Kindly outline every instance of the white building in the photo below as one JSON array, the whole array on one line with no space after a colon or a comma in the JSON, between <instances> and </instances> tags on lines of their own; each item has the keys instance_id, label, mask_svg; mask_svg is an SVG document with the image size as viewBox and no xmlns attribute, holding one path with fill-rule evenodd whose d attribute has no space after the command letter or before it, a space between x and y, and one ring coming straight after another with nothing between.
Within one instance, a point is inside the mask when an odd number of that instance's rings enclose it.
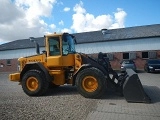
<instances>
[{"instance_id":1,"label":"white building","mask_svg":"<svg viewBox=\"0 0 160 120\"><path fill-rule=\"evenodd\" d=\"M108 56L110 58L111 62L113 68L118 69L120 65L121 64L119 64L122 59L134 59L134 60L136 64L139 69L143 69L144 64L146 59L153 58L160 58L160 24L154 24L156 25L152 25L133 27L117 29L113 29L107 30L103 35L101 30L88 32L78 33L73 34L77 39L76 51L88 54L90 54L96 57L97 53L101 52L105 53L109 53ZM24 39L22 40L18 40L0 45L0 72L9 71L15 71L17 66L17 58L36 54L35 47L33 43L28 39ZM44 44L43 37L39 37L41 38L36 38L36 39L40 46L41 51L45 49Z\"/></svg>"}]
</instances>

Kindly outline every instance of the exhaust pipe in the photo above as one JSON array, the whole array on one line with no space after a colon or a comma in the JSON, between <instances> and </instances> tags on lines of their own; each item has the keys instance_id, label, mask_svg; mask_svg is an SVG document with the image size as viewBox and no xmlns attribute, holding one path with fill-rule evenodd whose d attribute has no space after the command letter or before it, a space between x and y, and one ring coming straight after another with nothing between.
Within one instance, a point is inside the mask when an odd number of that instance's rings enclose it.
<instances>
[{"instance_id":1,"label":"exhaust pipe","mask_svg":"<svg viewBox=\"0 0 160 120\"><path fill-rule=\"evenodd\" d=\"M127 102L146 103L150 103L151 101L151 100L145 92L138 76L132 69L127 69L126 72L127 72L127 76L123 84L123 92L124 98L125 98Z\"/></svg>"},{"instance_id":2,"label":"exhaust pipe","mask_svg":"<svg viewBox=\"0 0 160 120\"><path fill-rule=\"evenodd\" d=\"M34 37L30 37L30 39L29 37L30 41L35 43L36 51L37 54L40 54L39 45L36 41Z\"/></svg>"}]
</instances>

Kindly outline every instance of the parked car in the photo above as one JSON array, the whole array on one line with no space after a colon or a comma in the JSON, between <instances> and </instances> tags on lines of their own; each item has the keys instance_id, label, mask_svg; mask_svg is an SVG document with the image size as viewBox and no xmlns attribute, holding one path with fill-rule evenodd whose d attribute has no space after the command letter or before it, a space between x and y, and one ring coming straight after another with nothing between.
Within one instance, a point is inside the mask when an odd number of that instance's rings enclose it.
<instances>
[{"instance_id":1,"label":"parked car","mask_svg":"<svg viewBox=\"0 0 160 120\"><path fill-rule=\"evenodd\" d=\"M126 70L126 68L134 70L136 73L136 69L137 69L135 64L133 60L123 60L121 63L121 72L125 72Z\"/></svg>"},{"instance_id":2,"label":"parked car","mask_svg":"<svg viewBox=\"0 0 160 120\"><path fill-rule=\"evenodd\" d=\"M149 73L150 72L160 72L160 59L150 59L146 61L144 68L145 71Z\"/></svg>"}]
</instances>

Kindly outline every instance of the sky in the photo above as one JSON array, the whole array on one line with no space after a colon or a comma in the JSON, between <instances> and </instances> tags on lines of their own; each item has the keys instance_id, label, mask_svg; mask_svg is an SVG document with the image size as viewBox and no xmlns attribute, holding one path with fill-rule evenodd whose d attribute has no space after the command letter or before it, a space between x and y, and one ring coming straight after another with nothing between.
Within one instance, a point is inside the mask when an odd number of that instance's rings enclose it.
<instances>
[{"instance_id":1,"label":"sky","mask_svg":"<svg viewBox=\"0 0 160 120\"><path fill-rule=\"evenodd\" d=\"M64 32L75 33L94 31L100 30L104 28L109 29L114 29L130 27L148 25L156 24L160 24L160 0L0 0L0 44L4 44L4 43L16 40L22 39L26 39L30 37L42 37L46 34L57 32L58 33Z\"/></svg>"}]
</instances>

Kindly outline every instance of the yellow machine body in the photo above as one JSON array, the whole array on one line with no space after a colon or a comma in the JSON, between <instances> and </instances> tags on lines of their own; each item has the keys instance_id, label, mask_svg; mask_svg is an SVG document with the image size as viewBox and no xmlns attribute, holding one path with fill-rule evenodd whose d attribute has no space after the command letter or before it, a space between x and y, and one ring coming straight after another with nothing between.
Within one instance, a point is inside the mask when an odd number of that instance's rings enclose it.
<instances>
[{"instance_id":1,"label":"yellow machine body","mask_svg":"<svg viewBox=\"0 0 160 120\"><path fill-rule=\"evenodd\" d=\"M24 57L18 59L19 65L19 72L8 75L11 81L20 82L25 93L30 96L38 96L42 95L46 92L49 87L49 85L53 85L54 88L61 85L68 84L76 85L78 92L83 96L89 98L98 98L104 94L108 84L109 85L115 86L116 90L123 94L128 102L145 102L149 103L150 99L145 93L142 85L139 79L137 74L131 70L126 70L125 74L118 75L111 67L110 63L106 55L100 52L98 55L98 59L96 60L86 55L81 53L77 53L75 50L75 44L76 40L73 35L66 33L61 34L49 34L44 37L45 46L45 50L40 55L39 50L38 41L35 41L37 54L32 56ZM110 74L112 74L114 78L110 78ZM116 78L119 82L114 82Z\"/></svg>"},{"instance_id":2,"label":"yellow machine body","mask_svg":"<svg viewBox=\"0 0 160 120\"><path fill-rule=\"evenodd\" d=\"M80 55L76 53L72 54L74 53L70 54L62 55L62 48L63 44L62 37L63 34L48 34L50 35L46 35L44 39L45 41L45 51L44 53L31 56L20 58L18 59L19 63L20 70L18 73L14 73L9 75L9 79L12 81L21 82L21 78L20 76L21 72L26 65L31 63L37 63L37 62L42 64L47 70L52 77L53 75L53 81L52 79L53 84L58 85L62 85L66 83L68 84L72 84L73 78L71 78L67 80L65 78L65 70L72 69L72 71L76 72L81 66L81 62L82 62ZM51 50L54 49L50 47L52 47L51 44L55 45L55 46L60 50L56 52ZM56 38L57 40L55 44L51 42L50 38ZM50 41L50 43L49 44L49 39ZM54 52L56 53L53 53Z\"/></svg>"}]
</instances>

